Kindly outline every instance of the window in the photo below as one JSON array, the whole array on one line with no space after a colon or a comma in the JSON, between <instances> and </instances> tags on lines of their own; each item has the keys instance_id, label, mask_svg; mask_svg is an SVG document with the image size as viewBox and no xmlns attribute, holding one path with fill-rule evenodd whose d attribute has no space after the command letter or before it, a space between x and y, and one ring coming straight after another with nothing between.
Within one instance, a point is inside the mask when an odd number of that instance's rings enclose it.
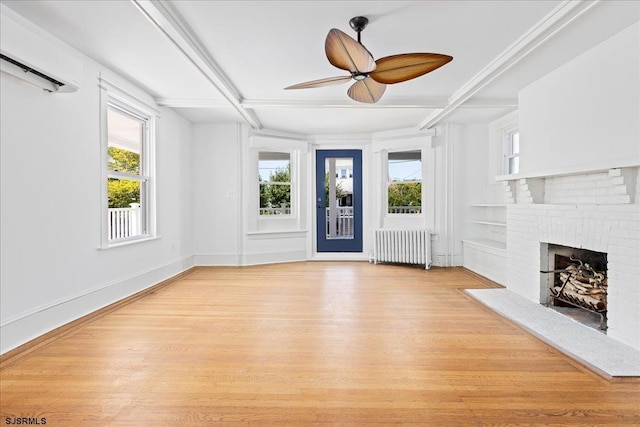
<instances>
[{"instance_id":1,"label":"window","mask_svg":"<svg viewBox=\"0 0 640 427\"><path fill-rule=\"evenodd\" d=\"M108 243L117 243L151 236L149 207L150 193L150 161L149 157L150 141L150 116L113 99L108 99L106 109L106 116L107 152L106 161L107 179L107 237Z\"/></svg>"},{"instance_id":2,"label":"window","mask_svg":"<svg viewBox=\"0 0 640 427\"><path fill-rule=\"evenodd\" d=\"M278 215L291 215L291 159L290 153L280 152L259 152L258 158L259 186L259 216Z\"/></svg>"},{"instance_id":3,"label":"window","mask_svg":"<svg viewBox=\"0 0 640 427\"><path fill-rule=\"evenodd\" d=\"M388 153L388 176L387 187L388 213L393 214L420 214L422 211L422 158L420 149L414 151L392 152Z\"/></svg>"},{"instance_id":4,"label":"window","mask_svg":"<svg viewBox=\"0 0 640 427\"><path fill-rule=\"evenodd\" d=\"M520 154L519 145L519 131L511 131L508 135L507 148L507 166L508 174L517 174L519 171L519 152Z\"/></svg>"}]
</instances>

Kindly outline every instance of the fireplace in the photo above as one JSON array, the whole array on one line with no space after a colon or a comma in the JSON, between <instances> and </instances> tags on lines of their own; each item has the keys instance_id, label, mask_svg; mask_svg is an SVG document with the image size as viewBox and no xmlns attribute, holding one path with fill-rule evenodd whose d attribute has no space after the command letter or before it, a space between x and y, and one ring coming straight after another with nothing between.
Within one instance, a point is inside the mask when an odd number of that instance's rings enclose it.
<instances>
[{"instance_id":1,"label":"fireplace","mask_svg":"<svg viewBox=\"0 0 640 427\"><path fill-rule=\"evenodd\" d=\"M541 266L547 265L549 270L541 270L541 273L548 275L547 305L568 316L588 326L595 326L591 318L597 317L599 321L596 327L605 333L607 326L607 293L608 289L607 270L607 254L602 252L545 243L542 251L547 253L546 260L541 260ZM591 317L584 312L590 313Z\"/></svg>"},{"instance_id":2,"label":"fireplace","mask_svg":"<svg viewBox=\"0 0 640 427\"><path fill-rule=\"evenodd\" d=\"M608 285L606 307L606 335L635 349L640 351L640 184L640 168L633 167L576 174L527 178L509 181L505 186L507 209L507 273L506 288L532 301L546 305L549 298L551 274L541 274L540 270L549 271L555 268L555 256L549 261L549 245L561 245L573 248L584 248L606 254L605 268ZM575 250L570 250L559 255L570 256ZM593 314L585 312L593 319Z\"/></svg>"}]
</instances>

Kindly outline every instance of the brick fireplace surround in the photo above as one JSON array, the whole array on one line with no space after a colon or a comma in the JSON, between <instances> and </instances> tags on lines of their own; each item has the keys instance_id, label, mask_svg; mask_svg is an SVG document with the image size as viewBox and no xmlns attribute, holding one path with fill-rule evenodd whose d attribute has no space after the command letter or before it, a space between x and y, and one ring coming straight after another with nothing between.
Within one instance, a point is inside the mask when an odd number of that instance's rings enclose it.
<instances>
[{"instance_id":1,"label":"brick fireplace surround","mask_svg":"<svg viewBox=\"0 0 640 427\"><path fill-rule=\"evenodd\" d=\"M546 303L548 294L548 277L539 272L547 267L544 260L549 258L545 251L548 243L608 253L608 336L640 351L640 203L640 168L632 167L570 175L525 178L503 182L507 197L507 288L535 302Z\"/></svg>"}]
</instances>

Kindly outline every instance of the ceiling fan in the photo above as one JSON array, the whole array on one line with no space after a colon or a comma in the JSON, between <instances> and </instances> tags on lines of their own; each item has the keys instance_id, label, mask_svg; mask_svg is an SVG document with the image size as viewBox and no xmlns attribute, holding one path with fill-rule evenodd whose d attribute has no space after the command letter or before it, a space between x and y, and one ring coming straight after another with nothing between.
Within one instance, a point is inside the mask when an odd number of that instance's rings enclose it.
<instances>
[{"instance_id":1,"label":"ceiling fan","mask_svg":"<svg viewBox=\"0 0 640 427\"><path fill-rule=\"evenodd\" d=\"M349 21L351 28L357 32L357 41L345 33L335 28L330 30L325 41L325 52L330 63L336 67L350 72L350 76L342 76L322 79L297 84L284 88L291 89L313 88L344 83L352 79L356 81L347 91L348 96L356 101L366 103L376 103L384 93L387 84L394 84L415 78L430 72L450 62L454 58L448 55L433 53L412 53L387 56L374 61L373 56L361 43L361 33L369 22L368 18L361 16L353 18Z\"/></svg>"}]
</instances>

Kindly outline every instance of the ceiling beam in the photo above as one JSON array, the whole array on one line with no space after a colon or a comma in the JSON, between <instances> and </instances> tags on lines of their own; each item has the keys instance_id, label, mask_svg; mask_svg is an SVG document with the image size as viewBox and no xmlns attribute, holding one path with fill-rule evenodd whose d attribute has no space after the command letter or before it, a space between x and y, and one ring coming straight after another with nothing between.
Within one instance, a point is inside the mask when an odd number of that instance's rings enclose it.
<instances>
[{"instance_id":1,"label":"ceiling beam","mask_svg":"<svg viewBox=\"0 0 640 427\"><path fill-rule=\"evenodd\" d=\"M448 102L444 99L430 100L384 100L377 103L367 104L369 103L359 103L349 99L305 100L285 100L281 99L271 100L255 99L257 100L244 100L242 103L243 107L252 109L261 108L293 108L297 109L314 108L338 108L361 109L384 109L421 108L425 109L442 108Z\"/></svg>"},{"instance_id":2,"label":"ceiling beam","mask_svg":"<svg viewBox=\"0 0 640 427\"><path fill-rule=\"evenodd\" d=\"M252 111L244 108L241 102L241 97L238 91L231 81L217 64L209 53L188 28L170 8L164 1L138 0L131 0L141 13L153 23L186 57L213 85L229 103L243 118L252 129L261 129L262 126Z\"/></svg>"},{"instance_id":3,"label":"ceiling beam","mask_svg":"<svg viewBox=\"0 0 640 427\"><path fill-rule=\"evenodd\" d=\"M155 98L156 105L157 104L164 107L177 108L211 108L215 109L220 108L232 108L226 100L214 98Z\"/></svg>"},{"instance_id":4,"label":"ceiling beam","mask_svg":"<svg viewBox=\"0 0 640 427\"><path fill-rule=\"evenodd\" d=\"M601 0L566 0L525 33L478 73L467 82L449 98L448 103L444 108L435 111L419 124L418 129L430 128L435 125L458 108L470 98L509 69L527 56L546 41L562 30L573 21Z\"/></svg>"},{"instance_id":5,"label":"ceiling beam","mask_svg":"<svg viewBox=\"0 0 640 427\"><path fill-rule=\"evenodd\" d=\"M240 102L243 108L250 109L268 108L273 109L310 109L333 108L360 109L444 109L447 105L447 101L443 99L421 100L386 100L373 104L358 103L348 100L276 100L257 99L253 100L244 100ZM156 98L155 102L160 106L176 108L230 108L229 104L224 100L213 98ZM518 100L510 98L501 99L469 99L458 108L471 108L475 109L490 108L513 108L518 106Z\"/></svg>"}]
</instances>

